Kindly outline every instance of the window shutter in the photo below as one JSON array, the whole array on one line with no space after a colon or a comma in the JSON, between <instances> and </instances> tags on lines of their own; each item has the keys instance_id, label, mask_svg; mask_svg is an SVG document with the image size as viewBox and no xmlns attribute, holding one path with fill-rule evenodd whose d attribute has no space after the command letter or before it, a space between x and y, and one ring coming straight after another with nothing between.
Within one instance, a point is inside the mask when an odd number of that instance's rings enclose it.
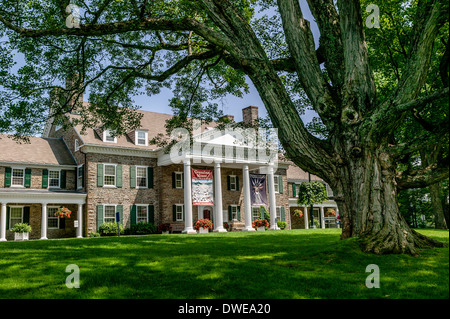
<instances>
[{"instance_id":1,"label":"window shutter","mask_svg":"<svg viewBox=\"0 0 450 319\"><path fill-rule=\"evenodd\" d=\"M97 164L97 186L99 187L103 187L104 183L103 164Z\"/></svg>"},{"instance_id":2,"label":"window shutter","mask_svg":"<svg viewBox=\"0 0 450 319\"><path fill-rule=\"evenodd\" d=\"M48 188L48 169L43 169L42 174L42 188Z\"/></svg>"},{"instance_id":3,"label":"window shutter","mask_svg":"<svg viewBox=\"0 0 450 319\"><path fill-rule=\"evenodd\" d=\"M123 216L123 205L117 205L116 208L117 212L119 212L120 223L123 225L124 225Z\"/></svg>"},{"instance_id":4,"label":"window shutter","mask_svg":"<svg viewBox=\"0 0 450 319\"><path fill-rule=\"evenodd\" d=\"M102 205L98 205L97 208L97 232L99 229L99 227L102 223L103 225L103 214L104 206Z\"/></svg>"},{"instance_id":5,"label":"window shutter","mask_svg":"<svg viewBox=\"0 0 450 319\"><path fill-rule=\"evenodd\" d=\"M294 183L293 182L292 187L293 197L296 197L296 184Z\"/></svg>"},{"instance_id":6,"label":"window shutter","mask_svg":"<svg viewBox=\"0 0 450 319\"><path fill-rule=\"evenodd\" d=\"M60 181L60 188L65 189L66 187L66 172L65 170L61 170L60 175L61 180Z\"/></svg>"},{"instance_id":7,"label":"window shutter","mask_svg":"<svg viewBox=\"0 0 450 319\"><path fill-rule=\"evenodd\" d=\"M236 176L236 190L239 191L240 189L239 180L239 176Z\"/></svg>"},{"instance_id":8,"label":"window shutter","mask_svg":"<svg viewBox=\"0 0 450 319\"><path fill-rule=\"evenodd\" d=\"M230 191L231 189L231 178L228 174L227 179L227 190Z\"/></svg>"},{"instance_id":9,"label":"window shutter","mask_svg":"<svg viewBox=\"0 0 450 319\"><path fill-rule=\"evenodd\" d=\"M265 211L264 206L260 206L260 219L264 219L265 215Z\"/></svg>"},{"instance_id":10,"label":"window shutter","mask_svg":"<svg viewBox=\"0 0 450 319\"><path fill-rule=\"evenodd\" d=\"M285 207L283 206L282 205L280 209L281 211L281 221L283 221L284 223L285 219Z\"/></svg>"},{"instance_id":11,"label":"window shutter","mask_svg":"<svg viewBox=\"0 0 450 319\"><path fill-rule=\"evenodd\" d=\"M10 214L10 208L11 207L7 206L6 219L6 229L9 230Z\"/></svg>"},{"instance_id":12,"label":"window shutter","mask_svg":"<svg viewBox=\"0 0 450 319\"><path fill-rule=\"evenodd\" d=\"M176 205L173 205L173 221L176 222L177 221L176 216Z\"/></svg>"},{"instance_id":13,"label":"window shutter","mask_svg":"<svg viewBox=\"0 0 450 319\"><path fill-rule=\"evenodd\" d=\"M29 225L30 221L30 208L31 207L27 206L23 208L23 223L28 223Z\"/></svg>"},{"instance_id":14,"label":"window shutter","mask_svg":"<svg viewBox=\"0 0 450 319\"><path fill-rule=\"evenodd\" d=\"M241 221L241 217L240 206L237 206L237 217L238 221Z\"/></svg>"},{"instance_id":15,"label":"window shutter","mask_svg":"<svg viewBox=\"0 0 450 319\"><path fill-rule=\"evenodd\" d=\"M12 168L10 167L6 167L5 170L5 187L9 187L11 186L11 182Z\"/></svg>"},{"instance_id":16,"label":"window shutter","mask_svg":"<svg viewBox=\"0 0 450 319\"><path fill-rule=\"evenodd\" d=\"M182 173L181 176L182 187L184 190L185 185L184 184L184 173ZM184 215L184 211L183 209L183 213Z\"/></svg>"},{"instance_id":17,"label":"window shutter","mask_svg":"<svg viewBox=\"0 0 450 319\"><path fill-rule=\"evenodd\" d=\"M149 205L148 209L149 215L149 217L148 222L154 224L155 219L154 212L154 205Z\"/></svg>"},{"instance_id":18,"label":"window shutter","mask_svg":"<svg viewBox=\"0 0 450 319\"><path fill-rule=\"evenodd\" d=\"M136 188L136 166L130 166L130 188Z\"/></svg>"},{"instance_id":19,"label":"window shutter","mask_svg":"<svg viewBox=\"0 0 450 319\"><path fill-rule=\"evenodd\" d=\"M279 193L279 194L283 194L283 180L282 175L279 175L278 177Z\"/></svg>"},{"instance_id":20,"label":"window shutter","mask_svg":"<svg viewBox=\"0 0 450 319\"><path fill-rule=\"evenodd\" d=\"M148 167L148 171L147 175L148 181L148 188L152 188L154 187L153 178L154 174L153 176L153 167Z\"/></svg>"},{"instance_id":21,"label":"window shutter","mask_svg":"<svg viewBox=\"0 0 450 319\"><path fill-rule=\"evenodd\" d=\"M176 176L175 172L172 172L172 188L176 188Z\"/></svg>"},{"instance_id":22,"label":"window shutter","mask_svg":"<svg viewBox=\"0 0 450 319\"><path fill-rule=\"evenodd\" d=\"M136 213L137 209L136 205L131 205L130 212L130 225L132 226L136 224L137 218Z\"/></svg>"},{"instance_id":23,"label":"window shutter","mask_svg":"<svg viewBox=\"0 0 450 319\"><path fill-rule=\"evenodd\" d=\"M116 168L116 187L121 188L122 188L122 183L123 185L122 178L122 165L117 165Z\"/></svg>"},{"instance_id":24,"label":"window shutter","mask_svg":"<svg viewBox=\"0 0 450 319\"><path fill-rule=\"evenodd\" d=\"M230 223L232 220L232 211L231 206L228 206L228 219Z\"/></svg>"},{"instance_id":25,"label":"window shutter","mask_svg":"<svg viewBox=\"0 0 450 319\"><path fill-rule=\"evenodd\" d=\"M182 205L182 220L185 221L185 205Z\"/></svg>"},{"instance_id":26,"label":"window shutter","mask_svg":"<svg viewBox=\"0 0 450 319\"><path fill-rule=\"evenodd\" d=\"M26 170L25 168L25 174L24 185L26 188L30 188L31 186L31 169L27 168Z\"/></svg>"}]
</instances>

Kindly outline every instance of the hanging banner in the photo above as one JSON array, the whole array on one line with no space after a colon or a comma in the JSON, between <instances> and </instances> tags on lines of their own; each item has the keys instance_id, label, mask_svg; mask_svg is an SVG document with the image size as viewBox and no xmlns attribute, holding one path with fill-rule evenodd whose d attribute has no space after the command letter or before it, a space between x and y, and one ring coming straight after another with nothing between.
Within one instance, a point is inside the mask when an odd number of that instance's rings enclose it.
<instances>
[{"instance_id":1,"label":"hanging banner","mask_svg":"<svg viewBox=\"0 0 450 319\"><path fill-rule=\"evenodd\" d=\"M266 179L266 175L262 174L250 174L250 189L251 205L254 206L267 206L267 202Z\"/></svg>"},{"instance_id":2,"label":"hanging banner","mask_svg":"<svg viewBox=\"0 0 450 319\"><path fill-rule=\"evenodd\" d=\"M211 170L192 169L192 197L193 205L214 205L213 180L213 171Z\"/></svg>"}]
</instances>

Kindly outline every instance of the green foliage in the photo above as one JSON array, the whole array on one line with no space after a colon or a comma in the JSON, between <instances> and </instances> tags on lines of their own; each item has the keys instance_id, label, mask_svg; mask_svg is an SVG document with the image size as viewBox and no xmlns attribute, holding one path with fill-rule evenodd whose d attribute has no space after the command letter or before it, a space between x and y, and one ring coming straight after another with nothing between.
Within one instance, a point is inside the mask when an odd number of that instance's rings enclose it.
<instances>
[{"instance_id":1,"label":"green foliage","mask_svg":"<svg viewBox=\"0 0 450 319\"><path fill-rule=\"evenodd\" d=\"M133 225L129 228L125 229L124 233L127 235L138 235L153 234L157 232L157 227L152 223L143 223L141 222L134 225Z\"/></svg>"},{"instance_id":2,"label":"green foliage","mask_svg":"<svg viewBox=\"0 0 450 319\"><path fill-rule=\"evenodd\" d=\"M100 233L96 232L90 232L88 235L89 238L93 238L100 237Z\"/></svg>"},{"instance_id":3,"label":"green foliage","mask_svg":"<svg viewBox=\"0 0 450 319\"><path fill-rule=\"evenodd\" d=\"M27 223L16 223L12 229L11 227L11 231L15 233L30 233L32 229L30 225Z\"/></svg>"},{"instance_id":4,"label":"green foliage","mask_svg":"<svg viewBox=\"0 0 450 319\"><path fill-rule=\"evenodd\" d=\"M283 221L277 221L277 226L281 229L283 230L287 227L287 223Z\"/></svg>"},{"instance_id":5,"label":"green foliage","mask_svg":"<svg viewBox=\"0 0 450 319\"><path fill-rule=\"evenodd\" d=\"M322 203L328 199L327 193L326 191L326 187L323 183L319 182L302 182L298 187L298 204L304 206L309 206Z\"/></svg>"},{"instance_id":6,"label":"green foliage","mask_svg":"<svg viewBox=\"0 0 450 319\"><path fill-rule=\"evenodd\" d=\"M410 227L417 228L424 228L432 226L434 214L432 204L428 194L429 194L429 188L424 188L422 189L409 189L400 191L398 195L399 209L401 213Z\"/></svg>"},{"instance_id":7,"label":"green foliage","mask_svg":"<svg viewBox=\"0 0 450 319\"><path fill-rule=\"evenodd\" d=\"M118 227L119 225L120 234L123 234L124 232L124 228L122 224L120 223L118 224L114 222L109 222L102 224L99 228L99 232L101 236L108 236L117 235L118 231Z\"/></svg>"}]
</instances>

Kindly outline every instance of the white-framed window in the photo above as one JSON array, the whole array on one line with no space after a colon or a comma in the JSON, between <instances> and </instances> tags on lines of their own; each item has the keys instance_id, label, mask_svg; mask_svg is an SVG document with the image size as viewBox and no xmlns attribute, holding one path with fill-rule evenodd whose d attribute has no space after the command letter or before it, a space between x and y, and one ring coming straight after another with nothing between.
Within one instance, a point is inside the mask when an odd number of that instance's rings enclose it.
<instances>
[{"instance_id":1,"label":"white-framed window","mask_svg":"<svg viewBox=\"0 0 450 319\"><path fill-rule=\"evenodd\" d=\"M281 221L281 206L277 206L276 209L276 217L277 221Z\"/></svg>"},{"instance_id":2,"label":"white-framed window","mask_svg":"<svg viewBox=\"0 0 450 319\"><path fill-rule=\"evenodd\" d=\"M20 168L12 168L12 186L24 186L25 170L26 169Z\"/></svg>"},{"instance_id":3,"label":"white-framed window","mask_svg":"<svg viewBox=\"0 0 450 319\"><path fill-rule=\"evenodd\" d=\"M184 219L183 220L184 210L184 205L182 204L177 204L175 205L176 209L176 221L183 221Z\"/></svg>"},{"instance_id":4,"label":"white-framed window","mask_svg":"<svg viewBox=\"0 0 450 319\"><path fill-rule=\"evenodd\" d=\"M114 164L104 164L104 186L116 186L116 165Z\"/></svg>"},{"instance_id":5,"label":"white-framed window","mask_svg":"<svg viewBox=\"0 0 450 319\"><path fill-rule=\"evenodd\" d=\"M83 181L84 169L84 165L79 165L77 168L77 189L81 189L83 186Z\"/></svg>"},{"instance_id":6,"label":"white-framed window","mask_svg":"<svg viewBox=\"0 0 450 319\"><path fill-rule=\"evenodd\" d=\"M148 221L148 205L137 205L136 208L136 219L137 223L143 222L141 223L147 223Z\"/></svg>"},{"instance_id":7,"label":"white-framed window","mask_svg":"<svg viewBox=\"0 0 450 319\"><path fill-rule=\"evenodd\" d=\"M147 146L148 144L148 132L146 131L141 130L137 130L135 133L135 143L136 145Z\"/></svg>"},{"instance_id":8,"label":"white-framed window","mask_svg":"<svg viewBox=\"0 0 450 319\"><path fill-rule=\"evenodd\" d=\"M23 206L11 206L10 209L10 216L9 225L10 229L14 227L15 224L24 222L23 221Z\"/></svg>"},{"instance_id":9,"label":"white-framed window","mask_svg":"<svg viewBox=\"0 0 450 319\"><path fill-rule=\"evenodd\" d=\"M274 175L274 183L275 193L279 193L279 175Z\"/></svg>"},{"instance_id":10,"label":"white-framed window","mask_svg":"<svg viewBox=\"0 0 450 319\"><path fill-rule=\"evenodd\" d=\"M113 143L117 143L117 137L113 136L112 135L112 131L110 130L104 130L103 133L103 141L106 142Z\"/></svg>"},{"instance_id":11,"label":"white-framed window","mask_svg":"<svg viewBox=\"0 0 450 319\"><path fill-rule=\"evenodd\" d=\"M238 210L237 205L232 205L230 206L231 210L231 219L233 220L237 220L238 218L238 212L237 214Z\"/></svg>"},{"instance_id":12,"label":"white-framed window","mask_svg":"<svg viewBox=\"0 0 450 319\"><path fill-rule=\"evenodd\" d=\"M183 173L181 172L175 172L175 188L179 189L183 188Z\"/></svg>"},{"instance_id":13,"label":"white-framed window","mask_svg":"<svg viewBox=\"0 0 450 319\"><path fill-rule=\"evenodd\" d=\"M58 216L55 216L55 214L58 209L58 207L47 207L47 228L50 229L59 229L59 224L60 220Z\"/></svg>"},{"instance_id":14,"label":"white-framed window","mask_svg":"<svg viewBox=\"0 0 450 319\"><path fill-rule=\"evenodd\" d=\"M252 220L260 219L260 207L258 206L253 206L252 209Z\"/></svg>"},{"instance_id":15,"label":"white-framed window","mask_svg":"<svg viewBox=\"0 0 450 319\"><path fill-rule=\"evenodd\" d=\"M104 223L111 222L115 222L116 205L104 205L104 212L103 221Z\"/></svg>"},{"instance_id":16,"label":"white-framed window","mask_svg":"<svg viewBox=\"0 0 450 319\"><path fill-rule=\"evenodd\" d=\"M48 182L49 188L59 188L60 186L60 171L55 171L50 170L48 173Z\"/></svg>"},{"instance_id":17,"label":"white-framed window","mask_svg":"<svg viewBox=\"0 0 450 319\"><path fill-rule=\"evenodd\" d=\"M79 141L78 139L75 139L74 144L74 150L76 153L79 149L80 148Z\"/></svg>"},{"instance_id":18,"label":"white-framed window","mask_svg":"<svg viewBox=\"0 0 450 319\"><path fill-rule=\"evenodd\" d=\"M230 175L230 190L232 191L236 191L237 189L237 180L235 175Z\"/></svg>"},{"instance_id":19,"label":"white-framed window","mask_svg":"<svg viewBox=\"0 0 450 319\"><path fill-rule=\"evenodd\" d=\"M147 174L148 168L144 166L137 166L136 169L136 187L139 188L146 188L148 187L147 178Z\"/></svg>"}]
</instances>

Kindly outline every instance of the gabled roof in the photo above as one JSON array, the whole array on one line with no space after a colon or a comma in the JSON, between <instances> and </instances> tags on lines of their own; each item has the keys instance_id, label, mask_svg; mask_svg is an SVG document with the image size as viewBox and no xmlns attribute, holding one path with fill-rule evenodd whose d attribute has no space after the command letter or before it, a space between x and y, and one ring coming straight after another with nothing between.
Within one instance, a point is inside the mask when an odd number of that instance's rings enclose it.
<instances>
[{"instance_id":1,"label":"gabled roof","mask_svg":"<svg viewBox=\"0 0 450 319\"><path fill-rule=\"evenodd\" d=\"M19 143L5 135L0 133L0 162L23 164L63 165L77 165L65 143L62 139L54 138L29 137L29 143L21 142Z\"/></svg>"}]
</instances>

